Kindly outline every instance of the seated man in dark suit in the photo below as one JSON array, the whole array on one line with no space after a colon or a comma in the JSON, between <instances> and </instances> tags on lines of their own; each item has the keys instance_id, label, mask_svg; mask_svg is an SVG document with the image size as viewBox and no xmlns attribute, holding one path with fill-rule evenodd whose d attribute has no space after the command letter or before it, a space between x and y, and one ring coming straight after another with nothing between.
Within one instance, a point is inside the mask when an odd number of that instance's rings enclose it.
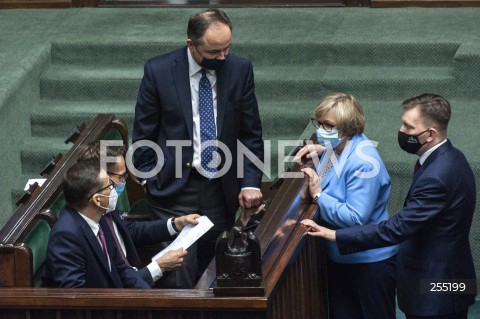
<instances>
[{"instance_id":1,"label":"seated man in dark suit","mask_svg":"<svg viewBox=\"0 0 480 319\"><path fill-rule=\"evenodd\" d=\"M134 221L124 218L124 212L115 209L114 204L106 210L105 218L114 237L117 248L127 264L138 269L140 275L148 284L153 285L163 274L163 272L170 271L183 262L183 258L188 252L184 250L175 250L171 251L144 267L141 262L136 247L159 243L172 240L175 235L187 224L197 224L196 218L201 217L196 214L192 214L165 220L143 221ZM114 191L119 198L122 195L128 176L123 155L126 152L124 147L116 147L108 146L105 153L106 159L115 159L115 161L106 161L106 171L110 179L115 185ZM100 142L96 142L91 144L84 146L79 155L78 161L95 161L100 168Z\"/></svg>"},{"instance_id":2,"label":"seated man in dark suit","mask_svg":"<svg viewBox=\"0 0 480 319\"><path fill-rule=\"evenodd\" d=\"M125 264L116 247L113 237L103 216L114 189L114 184L109 178L106 172L99 169L99 166L92 162L84 162L75 164L67 170L63 180L63 188L66 204L51 232L48 244L43 285L47 287L56 287L73 288L77 287L98 288L150 288L150 285L141 278L137 271Z\"/></svg>"}]
</instances>

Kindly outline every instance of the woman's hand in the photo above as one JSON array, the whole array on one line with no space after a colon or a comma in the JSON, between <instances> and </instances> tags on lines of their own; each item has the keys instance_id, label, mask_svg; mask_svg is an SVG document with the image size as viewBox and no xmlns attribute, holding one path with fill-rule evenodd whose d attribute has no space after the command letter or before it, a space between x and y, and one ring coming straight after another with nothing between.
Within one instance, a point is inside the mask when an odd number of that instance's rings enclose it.
<instances>
[{"instance_id":1,"label":"woman's hand","mask_svg":"<svg viewBox=\"0 0 480 319\"><path fill-rule=\"evenodd\" d=\"M308 159L312 159L319 156L323 153L326 148L318 144L306 144L303 148L298 151L293 160L293 161L301 163L302 156L303 157L305 157L308 161Z\"/></svg>"},{"instance_id":2,"label":"woman's hand","mask_svg":"<svg viewBox=\"0 0 480 319\"><path fill-rule=\"evenodd\" d=\"M312 199L315 198L316 195L322 191L322 190L319 178L315 171L311 168L302 168L301 170L305 175L308 179L308 186L310 195Z\"/></svg>"}]
</instances>

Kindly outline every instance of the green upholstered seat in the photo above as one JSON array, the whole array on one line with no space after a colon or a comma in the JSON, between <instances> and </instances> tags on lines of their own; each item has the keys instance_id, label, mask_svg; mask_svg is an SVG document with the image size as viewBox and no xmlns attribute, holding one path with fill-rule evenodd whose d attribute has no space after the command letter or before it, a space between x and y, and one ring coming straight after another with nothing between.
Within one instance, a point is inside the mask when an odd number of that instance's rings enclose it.
<instances>
[{"instance_id":1,"label":"green upholstered seat","mask_svg":"<svg viewBox=\"0 0 480 319\"><path fill-rule=\"evenodd\" d=\"M43 274L43 269L45 260L48 241L51 229L49 224L44 220L39 220L27 235L24 242L31 250L33 258L33 287L41 287L41 277Z\"/></svg>"}]
</instances>

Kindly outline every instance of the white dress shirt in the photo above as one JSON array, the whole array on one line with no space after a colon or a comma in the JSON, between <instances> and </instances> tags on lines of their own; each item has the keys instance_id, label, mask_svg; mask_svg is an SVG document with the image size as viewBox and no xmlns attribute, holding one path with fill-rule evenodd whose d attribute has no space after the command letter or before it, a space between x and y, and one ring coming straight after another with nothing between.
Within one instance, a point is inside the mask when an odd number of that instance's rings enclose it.
<instances>
[{"instance_id":1,"label":"white dress shirt","mask_svg":"<svg viewBox=\"0 0 480 319\"><path fill-rule=\"evenodd\" d=\"M433 147L425 152L425 153L420 156L419 161L420 165L424 165L423 164L430 154L434 153L433 152L447 141L447 139L445 139L445 140L438 144Z\"/></svg>"},{"instance_id":2,"label":"white dress shirt","mask_svg":"<svg viewBox=\"0 0 480 319\"><path fill-rule=\"evenodd\" d=\"M100 229L100 225L93 220L88 217L84 215L80 212L78 212L82 218L86 221L89 226L97 239L97 240L102 248L103 251L103 246L101 241L98 235L99 229ZM108 254L108 249L107 251L107 256L109 268L111 271L111 263L110 258ZM107 247L104 248L107 249Z\"/></svg>"},{"instance_id":3,"label":"white dress shirt","mask_svg":"<svg viewBox=\"0 0 480 319\"><path fill-rule=\"evenodd\" d=\"M154 282L161 278L164 275L160 267L156 261L152 261L151 263L146 266L150 273ZM80 214L90 227L97 238L101 246L102 245L98 235L99 227L101 226L94 221L81 213ZM127 257L127 253L125 245L123 239L118 230L115 220L112 219L115 233L123 251L125 256ZM174 235L178 233L171 227L171 217L167 222L167 227L170 235ZM110 258L108 261L110 267ZM131 267L137 270L135 267Z\"/></svg>"},{"instance_id":4,"label":"white dress shirt","mask_svg":"<svg viewBox=\"0 0 480 319\"><path fill-rule=\"evenodd\" d=\"M193 166L199 170L200 164L200 148L201 144L200 129L199 98L199 83L202 76L200 72L202 68L193 58L189 49L187 48L188 61L189 65L189 73L191 96L193 120L193 148L194 152L193 157ZM212 89L213 105L214 109L215 123L217 129L217 90L216 81L217 79L215 70L209 70L205 69L207 78L210 82Z\"/></svg>"}]
</instances>

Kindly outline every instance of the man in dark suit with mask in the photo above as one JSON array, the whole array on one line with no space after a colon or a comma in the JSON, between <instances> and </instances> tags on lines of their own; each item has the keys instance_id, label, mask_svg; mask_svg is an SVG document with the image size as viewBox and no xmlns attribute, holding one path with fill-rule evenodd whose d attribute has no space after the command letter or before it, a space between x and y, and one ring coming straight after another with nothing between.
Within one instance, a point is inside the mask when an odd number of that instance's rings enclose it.
<instances>
[{"instance_id":1,"label":"man in dark suit with mask","mask_svg":"<svg viewBox=\"0 0 480 319\"><path fill-rule=\"evenodd\" d=\"M191 269L182 269L172 286L189 288L194 286L197 275L201 273L213 256L215 241L218 235L232 226L239 205L245 208L258 207L262 201L260 189L262 172L251 158L255 157L263 162L263 145L261 125L255 93L252 64L248 60L229 53L233 26L224 11L209 9L190 16L187 32L187 46L149 60L145 63L144 74L137 99L132 137L135 146L149 145L137 149L134 155L135 168L144 173L139 177L144 185L149 203L159 218L165 219L174 216L196 213L208 216L215 226L199 240L198 268L194 259L183 263ZM253 155L248 158L237 152L238 147L246 149ZM187 258L196 246L191 246ZM160 166L159 171L154 170Z\"/></svg>"},{"instance_id":2,"label":"man in dark suit with mask","mask_svg":"<svg viewBox=\"0 0 480 319\"><path fill-rule=\"evenodd\" d=\"M114 238L118 251L126 263L131 266L136 268L141 277L148 283L152 285L163 276L165 272L174 270L182 264L185 255L188 251L182 249L170 251L145 266L141 262L137 249L138 248L171 240L182 230L186 224L197 224L196 218L201 216L192 214L166 220L146 221L137 221L126 218L125 213L117 209L117 199L121 198L125 188L128 177L124 156L125 152L125 147L106 146L104 154L101 151L101 142L96 142L82 146L78 158L78 162L87 161L93 161L100 167L102 154L104 157L107 175L116 187L112 190L108 208L104 217Z\"/></svg>"},{"instance_id":3,"label":"man in dark suit with mask","mask_svg":"<svg viewBox=\"0 0 480 319\"><path fill-rule=\"evenodd\" d=\"M126 265L115 245L113 237L103 216L107 208L114 189L114 184L108 177L107 173L99 168L98 164L91 162L82 162L75 164L67 170L63 180L63 189L67 206L62 211L58 220L53 227L49 239L43 281L43 285L47 287L76 288L150 288L150 285L146 283L134 269Z\"/></svg>"},{"instance_id":4,"label":"man in dark suit with mask","mask_svg":"<svg viewBox=\"0 0 480 319\"><path fill-rule=\"evenodd\" d=\"M400 244L397 260L397 297L400 309L405 312L407 319L466 319L469 306L473 304L476 296L476 278L469 240L469 234L476 201L476 192L474 176L470 166L463 154L451 144L447 137L447 128L451 115L450 103L441 96L430 94L423 94L403 102L402 125L398 134L399 145L405 151L419 156L414 172L413 180L402 210L396 215L377 225L367 225L336 230L332 230L319 226L311 220L302 221L309 235L335 240L341 253L346 254L384 246Z\"/></svg>"}]
</instances>

